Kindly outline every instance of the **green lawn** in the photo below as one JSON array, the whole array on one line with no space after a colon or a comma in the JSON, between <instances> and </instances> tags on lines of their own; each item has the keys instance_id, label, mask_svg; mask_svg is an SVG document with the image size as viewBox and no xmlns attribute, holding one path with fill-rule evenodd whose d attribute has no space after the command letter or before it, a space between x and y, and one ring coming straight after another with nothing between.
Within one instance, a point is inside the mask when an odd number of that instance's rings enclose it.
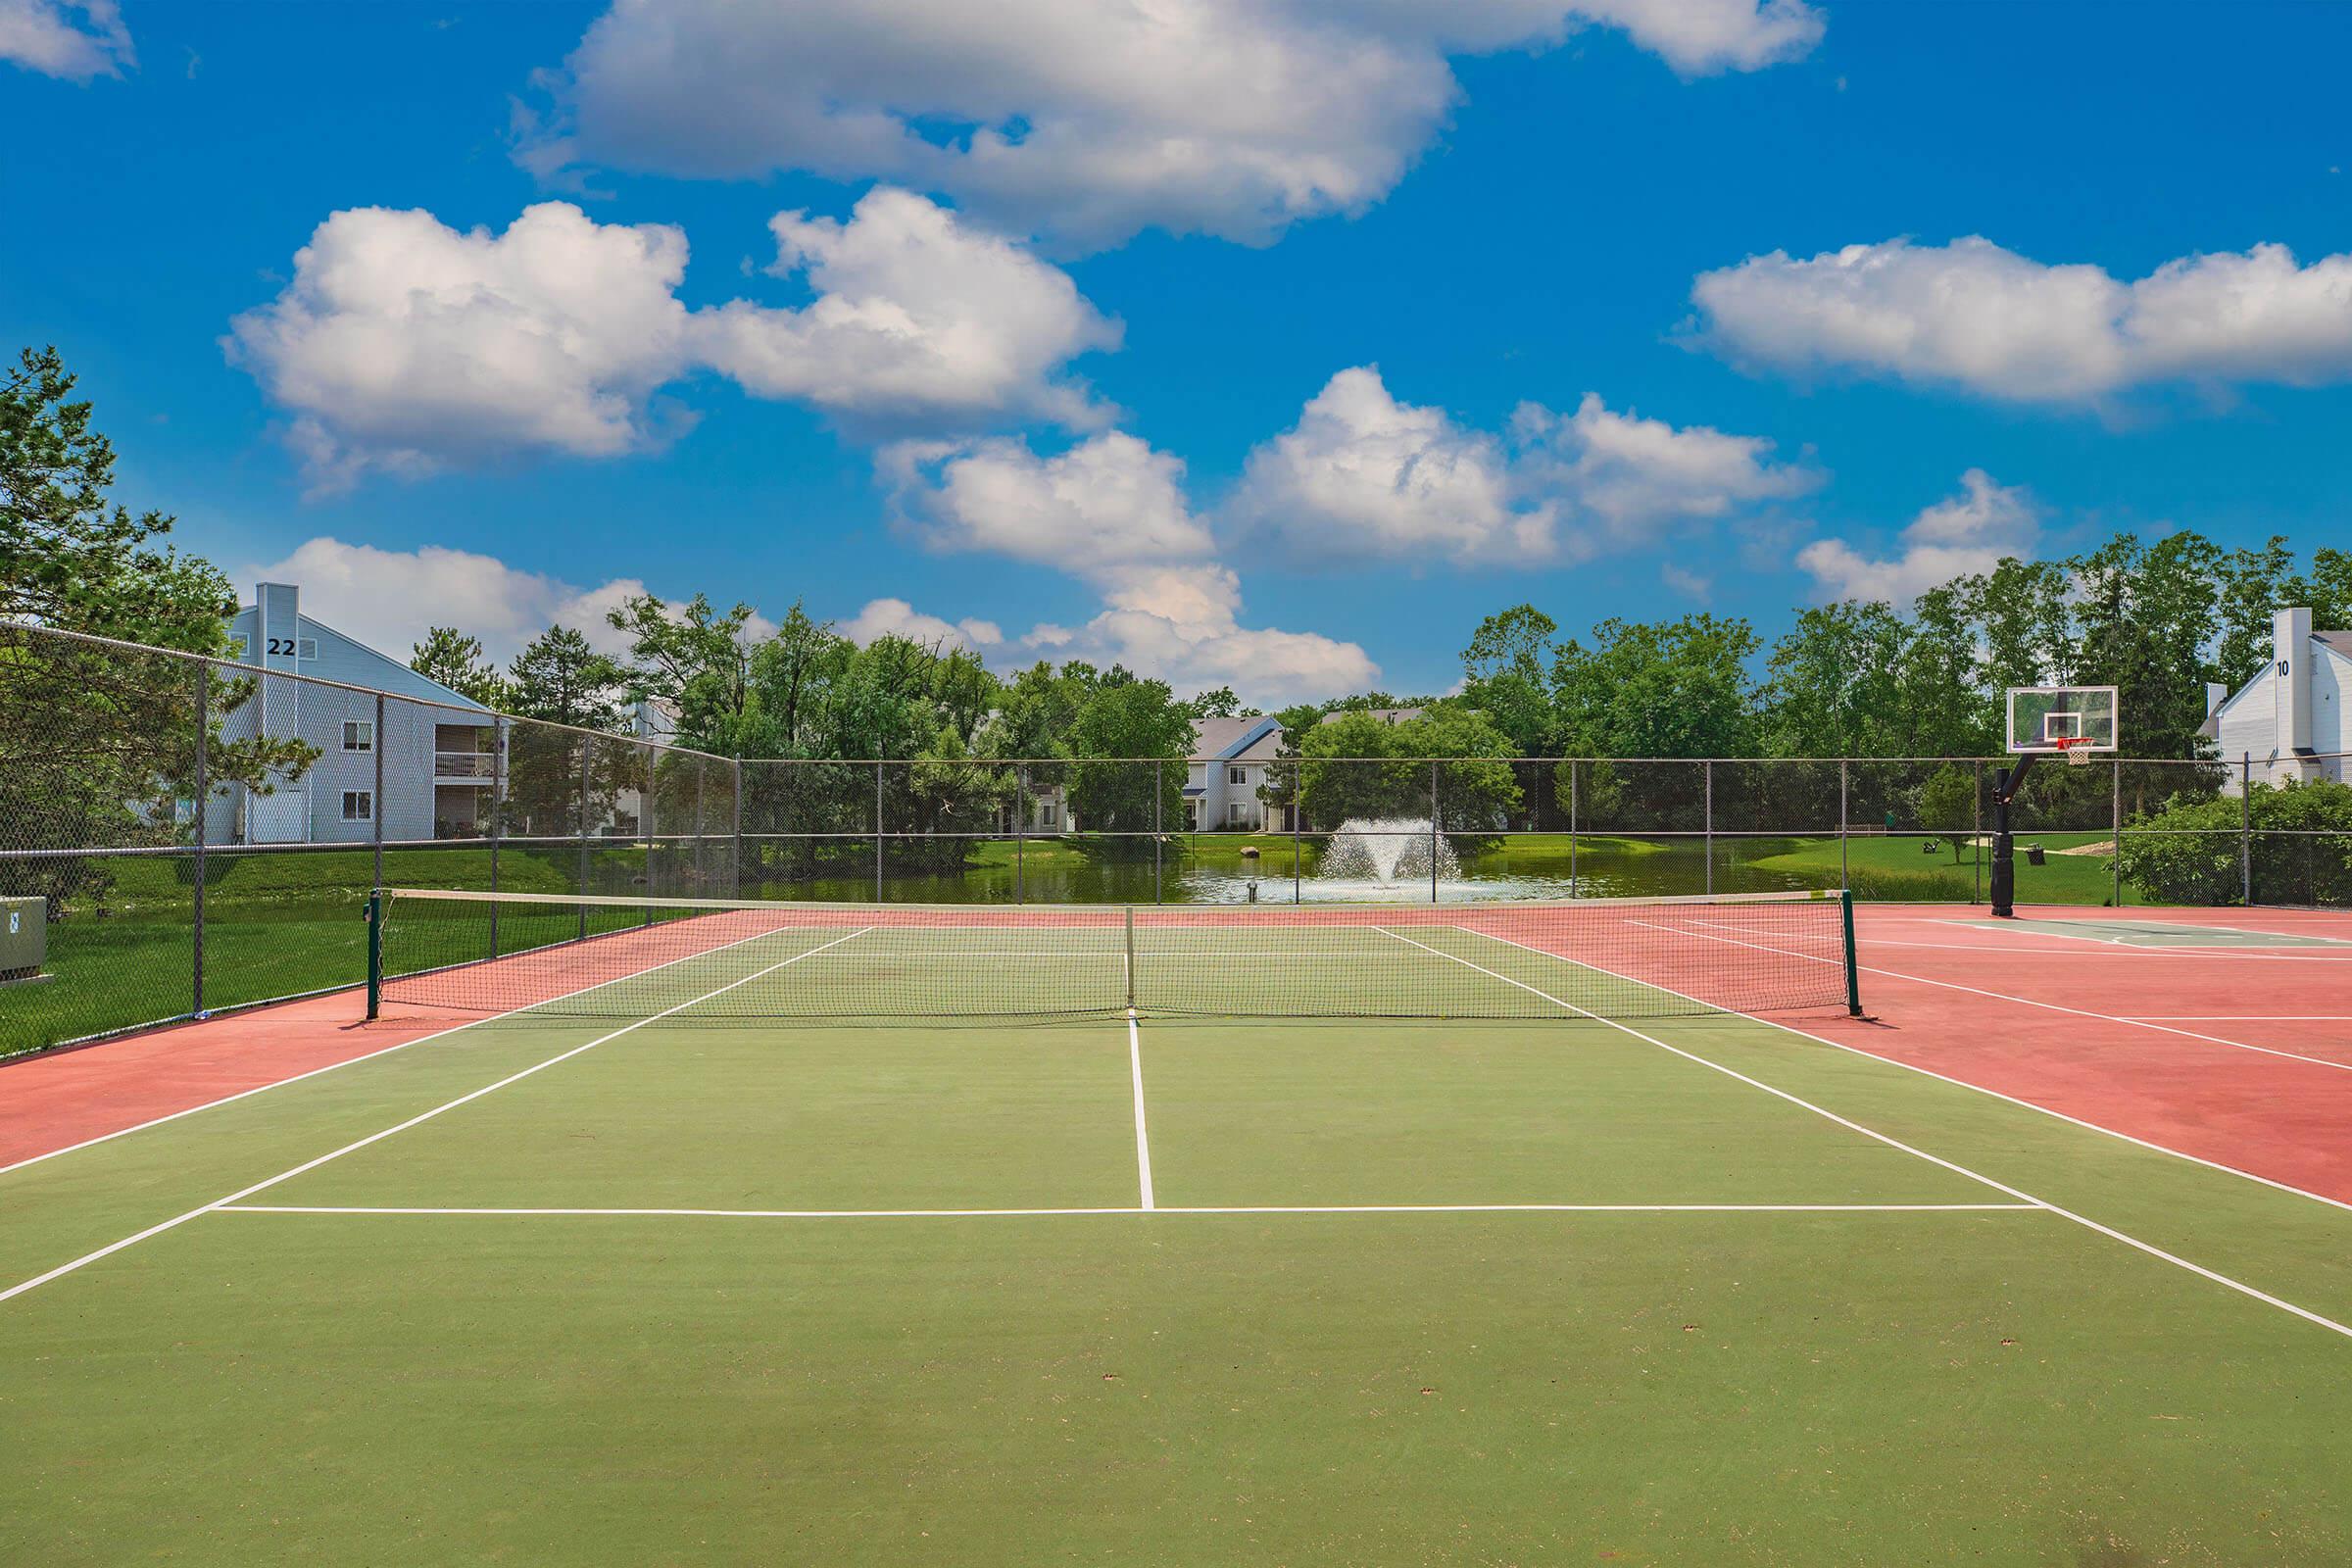
<instances>
[{"instance_id":1,"label":"green lawn","mask_svg":"<svg viewBox=\"0 0 2352 1568\"><path fill-rule=\"evenodd\" d=\"M692 1011L573 1054L619 1019L483 1026L0 1176L0 1292L191 1210L194 1216L0 1303L1 1562L118 1563L1088 1563L2237 1564L2312 1568L2352 1560L2352 1340L1979 1180L1971 1171L2340 1323L2352 1318L2352 1214L1753 1022L1722 1016L1645 1020L1640 1037L1591 1022L1190 1024L1104 1018L1042 1026L799 1028L696 1021ZM904 932L864 961L854 943L808 959L847 984L888 982L906 967ZM919 971L940 988L1018 983L945 942ZM706 988L745 971L741 953L694 967ZM1157 1207L1142 1212L1139 1099ZM1334 1205L1472 1204L1446 1211L1329 1212ZM1521 1203L1704 1207L1514 1212Z\"/></svg>"}]
</instances>

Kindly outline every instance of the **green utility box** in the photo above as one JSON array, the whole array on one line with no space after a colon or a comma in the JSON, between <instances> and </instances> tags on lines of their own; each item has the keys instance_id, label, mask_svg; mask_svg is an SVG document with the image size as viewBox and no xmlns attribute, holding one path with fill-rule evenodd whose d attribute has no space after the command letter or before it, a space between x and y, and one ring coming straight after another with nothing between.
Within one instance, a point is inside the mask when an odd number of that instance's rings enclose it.
<instances>
[{"instance_id":1,"label":"green utility box","mask_svg":"<svg viewBox=\"0 0 2352 1568\"><path fill-rule=\"evenodd\" d=\"M46 925L46 900L40 897L0 897L0 983L38 979L45 956Z\"/></svg>"}]
</instances>

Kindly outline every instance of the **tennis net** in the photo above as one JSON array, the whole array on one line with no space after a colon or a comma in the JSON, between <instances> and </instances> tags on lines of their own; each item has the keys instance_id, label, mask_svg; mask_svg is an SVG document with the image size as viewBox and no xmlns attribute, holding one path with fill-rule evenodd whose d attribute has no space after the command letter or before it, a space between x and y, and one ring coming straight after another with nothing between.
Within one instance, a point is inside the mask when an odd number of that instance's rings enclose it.
<instances>
[{"instance_id":1,"label":"tennis net","mask_svg":"<svg viewBox=\"0 0 2352 1568\"><path fill-rule=\"evenodd\" d=\"M1433 906L860 906L380 890L369 905L369 1016L655 1017L683 1021L1030 1018L1125 1014L1260 1017L1474 1018L1612 1017L1858 1007L1849 897L1834 893Z\"/></svg>"}]
</instances>

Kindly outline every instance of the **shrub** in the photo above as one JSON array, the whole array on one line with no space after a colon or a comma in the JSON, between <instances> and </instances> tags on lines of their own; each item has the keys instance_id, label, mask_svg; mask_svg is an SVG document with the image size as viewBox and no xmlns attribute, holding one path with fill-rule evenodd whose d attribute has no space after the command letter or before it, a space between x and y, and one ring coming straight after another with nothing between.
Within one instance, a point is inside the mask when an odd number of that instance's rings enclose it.
<instances>
[{"instance_id":1,"label":"shrub","mask_svg":"<svg viewBox=\"0 0 2352 1568\"><path fill-rule=\"evenodd\" d=\"M2229 905L2244 902L2244 872L2241 862L2241 827L2250 825L2253 893L2257 903L2352 904L2352 787L2329 781L2250 786L2246 800L2175 798L2159 809L2132 817L2119 847L2124 876L2152 901L2188 905Z\"/></svg>"}]
</instances>

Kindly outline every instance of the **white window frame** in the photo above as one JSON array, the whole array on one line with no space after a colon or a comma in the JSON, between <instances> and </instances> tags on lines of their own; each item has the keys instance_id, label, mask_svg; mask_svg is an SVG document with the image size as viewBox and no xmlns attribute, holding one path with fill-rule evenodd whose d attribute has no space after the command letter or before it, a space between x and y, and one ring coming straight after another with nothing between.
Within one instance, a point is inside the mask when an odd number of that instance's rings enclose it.
<instances>
[{"instance_id":1,"label":"white window frame","mask_svg":"<svg viewBox=\"0 0 2352 1568\"><path fill-rule=\"evenodd\" d=\"M1249 825L1246 814L1246 803L1237 800L1228 802L1226 826L1230 828L1241 828Z\"/></svg>"},{"instance_id":2,"label":"white window frame","mask_svg":"<svg viewBox=\"0 0 2352 1568\"><path fill-rule=\"evenodd\" d=\"M347 790L342 792L342 820L348 822L373 822L373 792L369 790Z\"/></svg>"},{"instance_id":3,"label":"white window frame","mask_svg":"<svg viewBox=\"0 0 2352 1568\"><path fill-rule=\"evenodd\" d=\"M342 749L346 754L369 754L374 750L373 720L343 720Z\"/></svg>"},{"instance_id":4,"label":"white window frame","mask_svg":"<svg viewBox=\"0 0 2352 1568\"><path fill-rule=\"evenodd\" d=\"M1249 769L1245 766L1236 764L1228 767L1228 786L1246 786L1249 781Z\"/></svg>"}]
</instances>

